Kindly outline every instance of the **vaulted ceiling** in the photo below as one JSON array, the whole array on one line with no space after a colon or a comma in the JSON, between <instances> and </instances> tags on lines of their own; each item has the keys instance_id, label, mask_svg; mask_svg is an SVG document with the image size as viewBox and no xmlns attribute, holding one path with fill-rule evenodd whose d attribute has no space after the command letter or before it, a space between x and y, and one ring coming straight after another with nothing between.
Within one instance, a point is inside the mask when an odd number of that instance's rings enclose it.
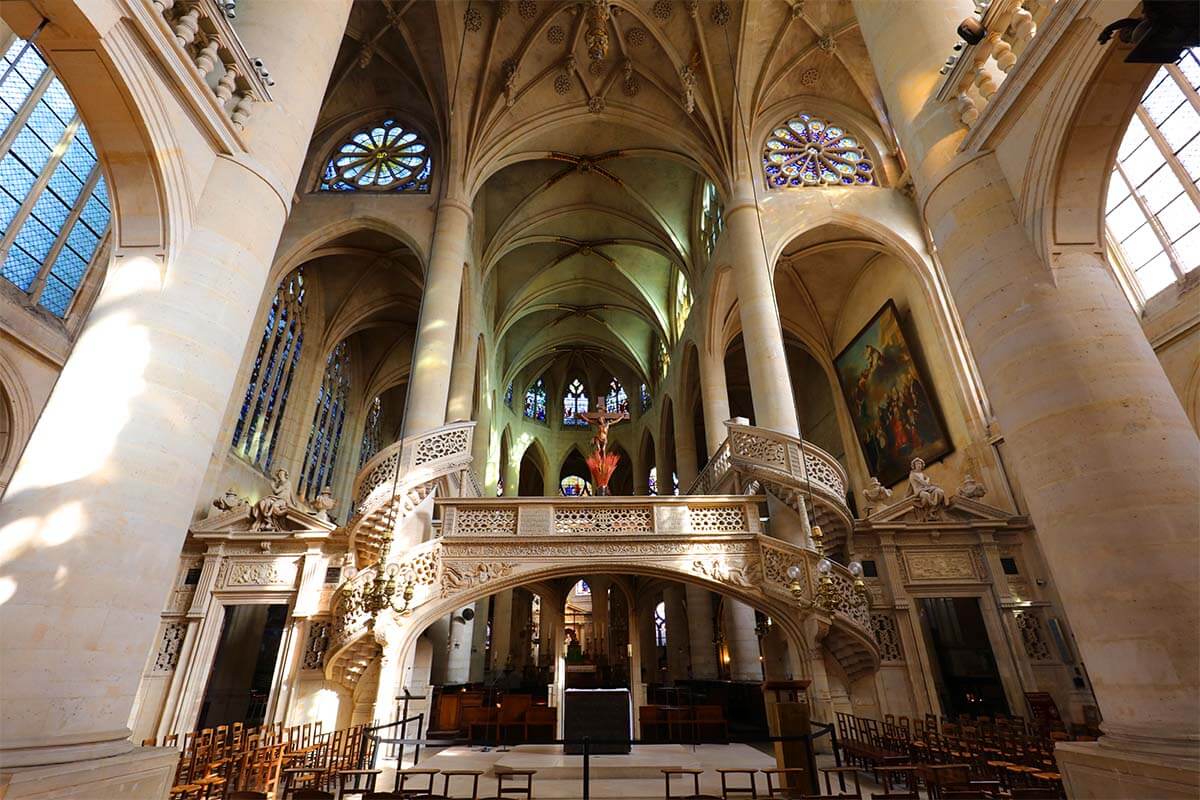
<instances>
[{"instance_id":1,"label":"vaulted ceiling","mask_svg":"<svg viewBox=\"0 0 1200 800\"><path fill-rule=\"evenodd\" d=\"M672 314L677 275L696 286L707 257L696 235L698 199L705 180L712 180L724 194L736 174L756 174L760 161L756 141L772 126L801 111L832 108L886 131L881 96L848 0L445 0L365 0L355 6L322 116L322 127L377 109L399 114L428 136L442 171L440 191L452 186L474 201L477 255L498 354L499 379L526 382L560 359L595 358L623 377L653 383L660 343L673 344Z\"/></svg>"}]
</instances>

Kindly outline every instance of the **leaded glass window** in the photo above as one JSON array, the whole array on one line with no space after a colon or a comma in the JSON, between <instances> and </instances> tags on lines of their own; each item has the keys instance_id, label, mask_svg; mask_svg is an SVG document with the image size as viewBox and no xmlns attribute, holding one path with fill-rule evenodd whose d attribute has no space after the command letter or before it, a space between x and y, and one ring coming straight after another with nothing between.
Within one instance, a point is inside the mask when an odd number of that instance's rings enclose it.
<instances>
[{"instance_id":1,"label":"leaded glass window","mask_svg":"<svg viewBox=\"0 0 1200 800\"><path fill-rule=\"evenodd\" d=\"M644 412L649 410L652 405L652 398L647 384L643 383L640 387L640 394L641 410Z\"/></svg>"},{"instance_id":2,"label":"leaded glass window","mask_svg":"<svg viewBox=\"0 0 1200 800\"><path fill-rule=\"evenodd\" d=\"M540 378L526 391L524 413L525 417L541 422L546 423L547 397L544 380Z\"/></svg>"},{"instance_id":3,"label":"leaded glass window","mask_svg":"<svg viewBox=\"0 0 1200 800\"><path fill-rule=\"evenodd\" d=\"M655 643L657 647L665 647L667 643L667 621L665 615L665 603L659 602L655 607L653 616L655 636Z\"/></svg>"},{"instance_id":4,"label":"leaded glass window","mask_svg":"<svg viewBox=\"0 0 1200 800\"><path fill-rule=\"evenodd\" d=\"M768 139L763 154L763 163L768 184L773 187L784 187L848 185L874 185L874 167L860 140L844 128L808 114L800 114L774 130Z\"/></svg>"},{"instance_id":5,"label":"leaded glass window","mask_svg":"<svg viewBox=\"0 0 1200 800\"><path fill-rule=\"evenodd\" d=\"M682 271L677 274L676 285L674 314L675 324L675 334L677 338L681 336L692 306L692 299L686 277Z\"/></svg>"},{"instance_id":6,"label":"leaded glass window","mask_svg":"<svg viewBox=\"0 0 1200 800\"><path fill-rule=\"evenodd\" d=\"M648 493L651 495L658 495L657 476L657 471L656 467L650 467L648 475Z\"/></svg>"},{"instance_id":7,"label":"leaded glass window","mask_svg":"<svg viewBox=\"0 0 1200 800\"><path fill-rule=\"evenodd\" d=\"M589 425L587 421L578 417L577 414L586 414L589 410L589 401L583 383L577 378L568 385L563 398L563 425L585 427Z\"/></svg>"},{"instance_id":8,"label":"leaded glass window","mask_svg":"<svg viewBox=\"0 0 1200 800\"><path fill-rule=\"evenodd\" d=\"M30 297L30 301L60 318L66 317L86 272L101 258L110 223L110 200L95 148L70 96L31 43L17 39L4 54L0 70L0 231L0 275Z\"/></svg>"},{"instance_id":9,"label":"leaded glass window","mask_svg":"<svg viewBox=\"0 0 1200 800\"><path fill-rule=\"evenodd\" d=\"M505 405L511 409L512 407L514 391L512 382L510 381L506 389L504 399Z\"/></svg>"},{"instance_id":10,"label":"leaded glass window","mask_svg":"<svg viewBox=\"0 0 1200 800\"><path fill-rule=\"evenodd\" d=\"M305 454L303 471L297 489L300 495L309 499L315 498L320 491L331 483L342 436L346 413L347 398L350 386L350 352L346 341L342 341L328 354L326 367L316 401L316 406Z\"/></svg>"},{"instance_id":11,"label":"leaded glass window","mask_svg":"<svg viewBox=\"0 0 1200 800\"><path fill-rule=\"evenodd\" d=\"M605 398L605 403L606 411L610 413L617 413L628 412L628 397L623 387L617 378L614 376L610 382L609 391Z\"/></svg>"},{"instance_id":12,"label":"leaded glass window","mask_svg":"<svg viewBox=\"0 0 1200 800\"><path fill-rule=\"evenodd\" d=\"M1172 285L1200 265L1200 94L1200 49L1186 50L1178 63L1162 66L1141 99L1120 146L1109 185L1106 207L1106 222L1109 236L1119 252L1119 258L1133 276L1143 301Z\"/></svg>"},{"instance_id":13,"label":"leaded glass window","mask_svg":"<svg viewBox=\"0 0 1200 800\"><path fill-rule=\"evenodd\" d=\"M405 128L394 119L386 119L381 122L358 130L339 146L328 160L319 189L323 191L352 191L361 190L408 193L426 193L430 190L431 164L426 143L418 133Z\"/></svg>"},{"instance_id":14,"label":"leaded glass window","mask_svg":"<svg viewBox=\"0 0 1200 800\"><path fill-rule=\"evenodd\" d=\"M723 213L723 208L715 186L711 181L705 181L701 201L700 226L701 239L707 255L711 257L724 226Z\"/></svg>"},{"instance_id":15,"label":"leaded glass window","mask_svg":"<svg viewBox=\"0 0 1200 800\"><path fill-rule=\"evenodd\" d=\"M376 396L367 408L365 425L360 454L359 469L382 448L382 406L380 398Z\"/></svg>"},{"instance_id":16,"label":"leaded glass window","mask_svg":"<svg viewBox=\"0 0 1200 800\"><path fill-rule=\"evenodd\" d=\"M239 455L266 471L270 469L275 451L281 423L303 345L305 292L303 268L292 273L282 281L272 301L234 432L232 446Z\"/></svg>"}]
</instances>

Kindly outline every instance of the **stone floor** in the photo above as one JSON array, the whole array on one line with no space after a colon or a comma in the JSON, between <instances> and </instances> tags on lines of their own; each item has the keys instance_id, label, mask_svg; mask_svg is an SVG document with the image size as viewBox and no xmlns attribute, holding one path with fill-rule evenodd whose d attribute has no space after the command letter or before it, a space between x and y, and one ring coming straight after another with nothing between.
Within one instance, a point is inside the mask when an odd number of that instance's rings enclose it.
<instances>
[{"instance_id":1,"label":"stone floor","mask_svg":"<svg viewBox=\"0 0 1200 800\"><path fill-rule=\"evenodd\" d=\"M720 776L714 771L718 768L741 768L762 769L776 766L774 757L755 747L743 744L706 744L702 745L639 745L629 756L595 756L590 760L590 798L620 798L624 800L661 800L664 795L664 780L660 771L664 766L699 767L706 771L701 778L702 793L720 796ZM533 785L533 796L539 800L580 800L582 796L582 759L578 756L564 756L556 746L526 745L505 751L457 746L422 754L419 766L440 769L478 769L486 772L480 779L480 797L494 797L496 788L495 767L521 767L539 770ZM395 774L394 761L383 761L384 771L376 786L382 790L392 789ZM451 788L451 797L469 798L470 780L459 778ZM691 778L685 784L678 778L671 783L674 794L691 793ZM881 787L864 777L862 784L865 797L872 790L879 791ZM757 774L756 780L760 798L766 796L765 775ZM833 766L833 756L818 754L818 766ZM442 781L439 776L434 787L441 791Z\"/></svg>"}]
</instances>

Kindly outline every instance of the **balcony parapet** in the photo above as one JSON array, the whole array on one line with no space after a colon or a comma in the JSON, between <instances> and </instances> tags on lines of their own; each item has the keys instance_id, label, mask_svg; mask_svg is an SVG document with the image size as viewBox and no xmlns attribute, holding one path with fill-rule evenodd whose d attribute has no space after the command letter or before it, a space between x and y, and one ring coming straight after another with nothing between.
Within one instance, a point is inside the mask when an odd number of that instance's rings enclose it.
<instances>
[{"instance_id":1,"label":"balcony parapet","mask_svg":"<svg viewBox=\"0 0 1200 800\"><path fill-rule=\"evenodd\" d=\"M158 61L167 79L175 84L180 98L195 114L226 153L243 152L246 148L239 134L258 104L271 101L267 71L246 52L221 4L215 0L124 0L129 16L151 46L149 50Z\"/></svg>"}]
</instances>

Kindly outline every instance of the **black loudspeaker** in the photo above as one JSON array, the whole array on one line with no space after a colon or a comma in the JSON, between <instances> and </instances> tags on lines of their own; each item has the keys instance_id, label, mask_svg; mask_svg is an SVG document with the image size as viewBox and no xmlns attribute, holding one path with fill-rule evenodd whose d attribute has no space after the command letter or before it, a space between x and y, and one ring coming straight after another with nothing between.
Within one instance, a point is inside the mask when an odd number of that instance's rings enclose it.
<instances>
[{"instance_id":1,"label":"black loudspeaker","mask_svg":"<svg viewBox=\"0 0 1200 800\"><path fill-rule=\"evenodd\" d=\"M460 615L463 620L468 622L473 620L475 616L475 612L473 608L468 607L463 609L460 613Z\"/></svg>"}]
</instances>

